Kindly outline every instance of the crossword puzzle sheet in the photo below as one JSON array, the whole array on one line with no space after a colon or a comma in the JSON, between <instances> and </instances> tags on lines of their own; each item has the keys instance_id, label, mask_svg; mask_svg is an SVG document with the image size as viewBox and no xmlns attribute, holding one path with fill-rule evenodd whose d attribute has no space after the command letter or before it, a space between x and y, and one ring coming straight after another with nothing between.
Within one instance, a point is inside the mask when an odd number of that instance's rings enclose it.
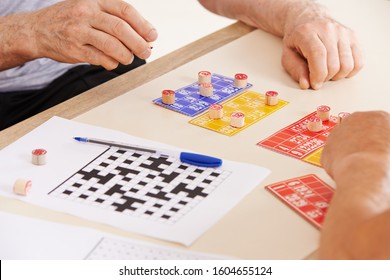
<instances>
[{"instance_id":1,"label":"crossword puzzle sheet","mask_svg":"<svg viewBox=\"0 0 390 280\"><path fill-rule=\"evenodd\" d=\"M201 168L186 164L182 164L179 160L148 153L140 153L129 150L111 147L48 194L68 200L105 209L127 215L155 221L157 223L163 223L174 224L187 214L212 192L232 173L223 169Z\"/></svg>"},{"instance_id":2,"label":"crossword puzzle sheet","mask_svg":"<svg viewBox=\"0 0 390 280\"><path fill-rule=\"evenodd\" d=\"M269 137L257 143L259 146L270 149L283 154L300 159L304 161L320 167L320 157L322 149L328 136L331 131L337 124L337 119L333 116L327 121L323 121L323 130L319 132L312 132L307 129L307 125L308 121L311 117L316 115L316 111L290 125L275 133Z\"/></svg>"},{"instance_id":3,"label":"crossword puzzle sheet","mask_svg":"<svg viewBox=\"0 0 390 280\"><path fill-rule=\"evenodd\" d=\"M1 151L0 168L6 175L0 177L0 194L19 199L58 211L62 211L70 214L130 231L187 245L191 244L222 217L263 180L270 173L267 169L257 166L223 160L223 166L216 168L199 167L183 163L175 157L92 144L76 142L73 138L78 135L87 135L94 138L107 139L130 144L167 149L163 145L116 131L83 124L54 117ZM36 166L31 163L31 150L37 147L45 147L49 156L46 165ZM14 182L20 178L31 180L32 187L27 196L16 195L12 190Z\"/></svg>"},{"instance_id":4,"label":"crossword puzzle sheet","mask_svg":"<svg viewBox=\"0 0 390 280\"><path fill-rule=\"evenodd\" d=\"M203 112L209 108L209 106L215 103L220 103L246 90L252 86L249 82L245 88L239 88L233 86L234 79L232 78L213 73L211 78L211 82L213 86L213 95L209 97L202 96L199 94L200 88L199 83L195 82L189 85L179 89L175 91L175 103L171 105L164 104L161 97L152 101L158 105L177 112L193 117Z\"/></svg>"}]
</instances>

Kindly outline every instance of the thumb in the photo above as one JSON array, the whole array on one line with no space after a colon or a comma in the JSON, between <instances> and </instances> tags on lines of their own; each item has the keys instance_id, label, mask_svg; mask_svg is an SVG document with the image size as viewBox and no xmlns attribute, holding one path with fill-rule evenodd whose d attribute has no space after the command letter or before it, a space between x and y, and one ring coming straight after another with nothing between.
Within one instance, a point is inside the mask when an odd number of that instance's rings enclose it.
<instances>
[{"instance_id":1,"label":"thumb","mask_svg":"<svg viewBox=\"0 0 390 280\"><path fill-rule=\"evenodd\" d=\"M308 65L306 59L299 54L299 53L294 50L290 48L285 46L283 49L282 60L282 64L285 69L290 75L293 79L299 83L301 89L307 89L310 87L310 83Z\"/></svg>"}]
</instances>

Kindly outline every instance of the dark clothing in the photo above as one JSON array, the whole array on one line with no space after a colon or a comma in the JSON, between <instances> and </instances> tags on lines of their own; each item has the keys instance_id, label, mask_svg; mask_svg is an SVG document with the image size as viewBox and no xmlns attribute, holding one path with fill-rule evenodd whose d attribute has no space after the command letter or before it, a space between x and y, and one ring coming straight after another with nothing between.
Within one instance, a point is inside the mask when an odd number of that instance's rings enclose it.
<instances>
[{"instance_id":1,"label":"dark clothing","mask_svg":"<svg viewBox=\"0 0 390 280\"><path fill-rule=\"evenodd\" d=\"M77 66L69 70L64 74L57 78L46 87L39 90L18 91L10 92L0 92L0 131L32 116L75 96L107 81L112 79L137 67L145 64L145 61L136 57L131 65L121 65L114 70L108 71L99 66L85 65Z\"/></svg>"}]
</instances>

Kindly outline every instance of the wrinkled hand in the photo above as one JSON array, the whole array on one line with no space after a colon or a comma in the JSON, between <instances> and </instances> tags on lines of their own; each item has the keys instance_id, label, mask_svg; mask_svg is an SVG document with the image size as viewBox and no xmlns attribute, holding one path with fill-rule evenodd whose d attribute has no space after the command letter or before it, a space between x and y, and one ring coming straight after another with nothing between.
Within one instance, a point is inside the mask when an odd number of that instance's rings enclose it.
<instances>
[{"instance_id":1,"label":"wrinkled hand","mask_svg":"<svg viewBox=\"0 0 390 280\"><path fill-rule=\"evenodd\" d=\"M102 66L109 70L116 68L120 64L130 64L133 60L135 55L143 59L148 58L151 53L150 42L156 40L158 34L151 24L147 21L130 5L120 0L67 0L28 15L31 23L32 36L29 37L34 41L32 52L36 52L31 56L38 57L47 57L61 62L74 63L83 62Z\"/></svg>"},{"instance_id":2,"label":"wrinkled hand","mask_svg":"<svg viewBox=\"0 0 390 280\"><path fill-rule=\"evenodd\" d=\"M363 59L361 50L353 31L334 20L325 16L316 18L311 16L306 18L304 15L286 29L283 41L283 48L282 63L287 72L297 81L302 89L306 89L310 88L317 89L321 88L324 82L331 80L337 80L354 76L363 66Z\"/></svg>"},{"instance_id":3,"label":"wrinkled hand","mask_svg":"<svg viewBox=\"0 0 390 280\"><path fill-rule=\"evenodd\" d=\"M326 141L321 158L321 163L325 170L333 177L337 170L342 170L343 163L347 161L350 162L357 159L362 160L372 158L382 160L382 165L390 161L390 114L382 111L372 111L370 112L357 112L344 119L337 127L333 129Z\"/></svg>"}]
</instances>

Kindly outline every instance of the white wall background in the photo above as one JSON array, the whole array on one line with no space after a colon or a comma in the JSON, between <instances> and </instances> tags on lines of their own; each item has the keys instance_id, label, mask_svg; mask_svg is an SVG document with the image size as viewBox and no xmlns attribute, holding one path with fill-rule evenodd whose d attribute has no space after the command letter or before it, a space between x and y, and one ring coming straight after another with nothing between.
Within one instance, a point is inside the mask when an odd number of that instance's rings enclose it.
<instances>
[{"instance_id":1,"label":"white wall background","mask_svg":"<svg viewBox=\"0 0 390 280\"><path fill-rule=\"evenodd\" d=\"M234 20L229 19L213 14L206 9L196 0L124 0L132 5L147 19L153 24L159 33L159 38L154 44L153 52L148 61L151 61L179 48L200 38L235 22Z\"/></svg>"}]
</instances>

